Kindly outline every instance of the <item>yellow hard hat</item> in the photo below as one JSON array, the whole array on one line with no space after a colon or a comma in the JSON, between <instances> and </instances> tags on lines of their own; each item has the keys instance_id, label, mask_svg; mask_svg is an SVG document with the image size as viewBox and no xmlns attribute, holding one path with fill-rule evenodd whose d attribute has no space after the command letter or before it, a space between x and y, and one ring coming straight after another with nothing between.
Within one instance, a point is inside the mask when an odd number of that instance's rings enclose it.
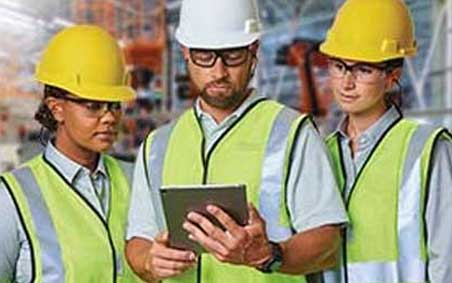
<instances>
[{"instance_id":1,"label":"yellow hard hat","mask_svg":"<svg viewBox=\"0 0 452 283\"><path fill-rule=\"evenodd\" d=\"M57 87L65 90L79 97L92 100L105 101L126 101L135 98L135 91L128 85L129 81L125 68L124 60L122 52L115 39L111 36L106 31L99 27L91 25L77 25L65 29L56 34L51 40L42 55L41 60L37 63L35 71L35 78L41 83Z\"/></svg>"},{"instance_id":2,"label":"yellow hard hat","mask_svg":"<svg viewBox=\"0 0 452 283\"><path fill-rule=\"evenodd\" d=\"M416 53L416 41L414 35L414 28L410 12L402 0L347 0L339 10L332 26L327 34L326 40L321 44L320 48L321 52L331 56L345 59L369 62L378 62L415 55Z\"/></svg>"}]
</instances>

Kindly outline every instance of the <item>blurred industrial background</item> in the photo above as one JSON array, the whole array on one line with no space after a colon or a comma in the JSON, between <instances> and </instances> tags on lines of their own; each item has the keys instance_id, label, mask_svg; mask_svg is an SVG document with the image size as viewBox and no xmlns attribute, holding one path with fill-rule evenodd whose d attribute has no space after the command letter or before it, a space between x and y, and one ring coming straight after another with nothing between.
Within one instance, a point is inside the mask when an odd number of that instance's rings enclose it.
<instances>
[{"instance_id":1,"label":"blurred industrial background","mask_svg":"<svg viewBox=\"0 0 452 283\"><path fill-rule=\"evenodd\" d=\"M132 160L139 145L150 130L172 119L192 104L193 96L179 48L174 36L181 0L0 0L0 172L13 167L39 150L39 125L32 119L41 97L41 86L33 80L34 66L43 48L51 36L64 27L79 23L92 23L102 26L115 36L123 49L129 70L132 74L132 84L138 94L138 100L125 105L121 133L114 149L115 154ZM264 31L259 58L260 62L254 83L262 93L294 108L314 114L323 134L334 128L340 117L338 109L334 103L328 85L325 60L315 49L323 38L342 0L258 0ZM406 116L452 127L452 0L405 0L414 16L419 50L418 55L407 62L402 82L403 104Z\"/></svg>"}]
</instances>

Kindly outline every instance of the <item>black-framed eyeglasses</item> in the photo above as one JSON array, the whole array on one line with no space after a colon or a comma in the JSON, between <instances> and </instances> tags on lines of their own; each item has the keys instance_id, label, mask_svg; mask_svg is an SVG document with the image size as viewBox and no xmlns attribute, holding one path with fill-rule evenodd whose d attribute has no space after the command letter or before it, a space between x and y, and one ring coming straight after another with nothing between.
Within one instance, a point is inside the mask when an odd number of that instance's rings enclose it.
<instances>
[{"instance_id":1,"label":"black-framed eyeglasses","mask_svg":"<svg viewBox=\"0 0 452 283\"><path fill-rule=\"evenodd\" d=\"M65 95L57 98L59 98L70 101L82 106L86 110L87 116L95 118L99 118L106 114L107 112L111 112L116 115L121 113L122 107L121 102L108 102L91 100Z\"/></svg>"},{"instance_id":2,"label":"black-framed eyeglasses","mask_svg":"<svg viewBox=\"0 0 452 283\"><path fill-rule=\"evenodd\" d=\"M331 77L336 78L341 78L345 77L346 73L350 72L356 81L366 83L372 83L382 76L381 75L390 71L390 68L386 64L380 65L376 64L362 63L348 64L343 61L339 59L333 58L328 59L328 70Z\"/></svg>"},{"instance_id":3,"label":"black-framed eyeglasses","mask_svg":"<svg viewBox=\"0 0 452 283\"><path fill-rule=\"evenodd\" d=\"M245 47L241 47L237 48L214 50L210 49L190 49L189 52L191 60L195 65L205 68L209 68L214 66L219 56L221 59L223 64L228 67L236 67L241 65L245 63L248 57L249 52L249 46Z\"/></svg>"}]
</instances>

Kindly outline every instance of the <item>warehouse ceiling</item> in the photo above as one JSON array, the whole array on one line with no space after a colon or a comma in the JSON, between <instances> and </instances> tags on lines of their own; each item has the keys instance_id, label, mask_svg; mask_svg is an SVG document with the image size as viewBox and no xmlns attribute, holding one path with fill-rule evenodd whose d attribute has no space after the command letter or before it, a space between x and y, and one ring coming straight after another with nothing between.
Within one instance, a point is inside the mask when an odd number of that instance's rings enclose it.
<instances>
[{"instance_id":1,"label":"warehouse ceiling","mask_svg":"<svg viewBox=\"0 0 452 283\"><path fill-rule=\"evenodd\" d=\"M52 35L58 30L75 22L74 17L74 8L76 0L0 0L0 98L15 92L4 91L12 88L22 90L26 92L37 92L38 88L37 84L33 82L32 75L35 64L43 47ZM267 70L268 82L274 84L277 79L283 79L288 88L283 87L281 91L290 94L300 85L293 70L288 69L282 74L283 67L275 67L274 62L276 51L282 45L291 43L294 38L305 38L315 40L320 40L325 36L325 32L342 0L258 0L259 7L264 29L264 35L262 43L263 56L262 65ZM433 18L438 9L447 0L406 0L411 9L416 20L416 34L420 48L419 56L415 59L418 70L423 69L423 59L427 57L434 28ZM181 0L166 0L167 22L174 27L178 20L177 16ZM133 12L134 8L126 3L139 0L102 0L111 3L118 8ZM151 9L158 0L143 0L144 10ZM91 3L97 0L83 0ZM170 33L175 30L169 29Z\"/></svg>"}]
</instances>

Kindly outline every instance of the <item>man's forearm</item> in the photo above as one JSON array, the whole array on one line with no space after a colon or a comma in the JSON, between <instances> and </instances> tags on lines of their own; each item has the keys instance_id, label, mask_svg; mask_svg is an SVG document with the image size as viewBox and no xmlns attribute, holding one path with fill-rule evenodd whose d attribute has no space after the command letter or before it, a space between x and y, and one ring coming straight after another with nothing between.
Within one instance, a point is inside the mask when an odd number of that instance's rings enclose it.
<instances>
[{"instance_id":1,"label":"man's forearm","mask_svg":"<svg viewBox=\"0 0 452 283\"><path fill-rule=\"evenodd\" d=\"M152 246L152 242L146 239L142 238L135 237L127 242L125 249L126 258L129 264L132 269L139 277L147 282L155 283L160 282L152 278L149 273L145 269L145 262L148 255L148 252Z\"/></svg>"},{"instance_id":2,"label":"man's forearm","mask_svg":"<svg viewBox=\"0 0 452 283\"><path fill-rule=\"evenodd\" d=\"M281 245L283 252L283 263L281 267L281 272L291 274L307 274L317 272L335 265L337 261L337 251L340 245L340 226L336 225L328 225L310 230L294 235L288 240L281 243Z\"/></svg>"}]
</instances>

